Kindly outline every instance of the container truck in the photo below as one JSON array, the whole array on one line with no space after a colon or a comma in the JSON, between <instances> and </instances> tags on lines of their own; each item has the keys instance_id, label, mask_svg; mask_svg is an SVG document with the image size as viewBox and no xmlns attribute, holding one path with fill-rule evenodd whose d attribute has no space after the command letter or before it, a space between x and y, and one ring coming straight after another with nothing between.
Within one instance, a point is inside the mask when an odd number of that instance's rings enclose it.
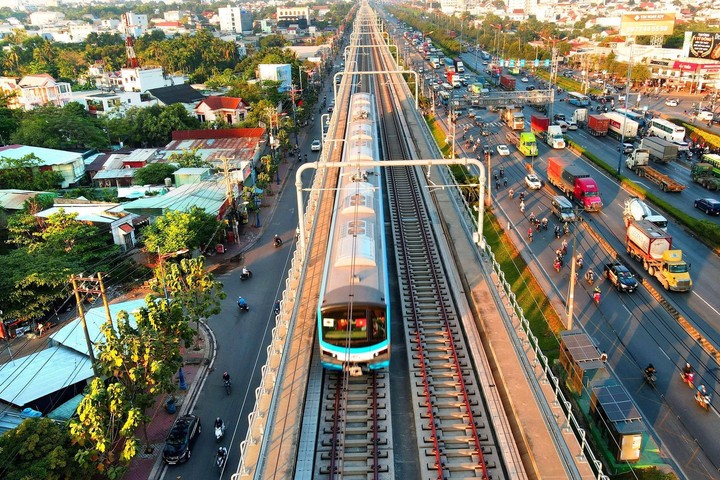
<instances>
[{"instance_id":1,"label":"container truck","mask_svg":"<svg viewBox=\"0 0 720 480\"><path fill-rule=\"evenodd\" d=\"M678 145L674 143L658 137L645 137L641 142L640 148L648 150L650 157L650 159L658 163L669 163L669 162L677 159L678 153Z\"/></svg>"},{"instance_id":2,"label":"container truck","mask_svg":"<svg viewBox=\"0 0 720 480\"><path fill-rule=\"evenodd\" d=\"M571 121L575 122L579 126L586 125L588 114L588 109L584 108L579 108L574 111L572 116Z\"/></svg>"},{"instance_id":3,"label":"container truck","mask_svg":"<svg viewBox=\"0 0 720 480\"><path fill-rule=\"evenodd\" d=\"M510 91L514 91L516 86L516 79L511 76L506 74L502 74L499 78L500 87L504 90Z\"/></svg>"},{"instance_id":4,"label":"container truck","mask_svg":"<svg viewBox=\"0 0 720 480\"><path fill-rule=\"evenodd\" d=\"M534 114L531 117L531 131L538 139L538 137L554 149L562 149L566 146L564 137L561 130L560 126L556 125L550 125L547 116Z\"/></svg>"},{"instance_id":5,"label":"container truck","mask_svg":"<svg viewBox=\"0 0 720 480\"><path fill-rule=\"evenodd\" d=\"M633 221L628 226L626 232L627 253L633 258L642 262L644 268L650 276L657 278L666 290L675 291L688 291L693 287L687 264L682 260L682 250L672 250L672 237L666 232L659 228L648 220Z\"/></svg>"},{"instance_id":6,"label":"container truck","mask_svg":"<svg viewBox=\"0 0 720 480\"><path fill-rule=\"evenodd\" d=\"M634 139L637 135L639 124L630 118L616 112L608 112L603 114L607 118L609 119L608 132L609 134L618 138L619 139L624 135L625 140L629 140Z\"/></svg>"},{"instance_id":7,"label":"container truck","mask_svg":"<svg viewBox=\"0 0 720 480\"><path fill-rule=\"evenodd\" d=\"M535 135L530 132L519 132L511 131L506 134L506 141L516 146L519 152L525 156L538 156L538 150Z\"/></svg>"},{"instance_id":8,"label":"container truck","mask_svg":"<svg viewBox=\"0 0 720 480\"><path fill-rule=\"evenodd\" d=\"M691 179L705 188L712 191L720 189L720 179L715 174L713 165L705 162L700 162L691 166Z\"/></svg>"},{"instance_id":9,"label":"container truck","mask_svg":"<svg viewBox=\"0 0 720 480\"><path fill-rule=\"evenodd\" d=\"M433 69L437 69L440 68L440 61L438 56L431 56L430 59L430 63Z\"/></svg>"},{"instance_id":10,"label":"container truck","mask_svg":"<svg viewBox=\"0 0 720 480\"><path fill-rule=\"evenodd\" d=\"M459 73L464 73L465 71L464 65L461 59L459 58L454 58L453 60L455 67L456 71Z\"/></svg>"},{"instance_id":11,"label":"container truck","mask_svg":"<svg viewBox=\"0 0 720 480\"><path fill-rule=\"evenodd\" d=\"M644 220L649 221L667 233L668 220L663 216L653 212L646 203L637 197L630 197L629 199L625 200L623 213L626 229L633 220L639 221Z\"/></svg>"},{"instance_id":12,"label":"container truck","mask_svg":"<svg viewBox=\"0 0 720 480\"><path fill-rule=\"evenodd\" d=\"M445 63L445 72L451 72L456 73L455 67L454 63L452 59L446 57L444 61Z\"/></svg>"},{"instance_id":13,"label":"container truck","mask_svg":"<svg viewBox=\"0 0 720 480\"><path fill-rule=\"evenodd\" d=\"M449 84L454 88L458 88L462 85L461 84L460 78L457 73L450 71L446 72L447 82Z\"/></svg>"},{"instance_id":14,"label":"container truck","mask_svg":"<svg viewBox=\"0 0 720 480\"><path fill-rule=\"evenodd\" d=\"M603 136L607 135L610 120L601 114L593 114L588 116L588 129L591 135L596 136Z\"/></svg>"},{"instance_id":15,"label":"container truck","mask_svg":"<svg viewBox=\"0 0 720 480\"><path fill-rule=\"evenodd\" d=\"M659 186L662 191L671 192L680 192L684 190L686 186L672 179L668 176L656 170L649 166L650 153L648 149L640 148L635 150L626 158L626 166L637 174L638 176L643 177Z\"/></svg>"},{"instance_id":16,"label":"container truck","mask_svg":"<svg viewBox=\"0 0 720 480\"><path fill-rule=\"evenodd\" d=\"M601 210L603 205L598 191L598 187L595 181L581 166L571 164L570 161L555 157L549 157L548 161L547 174L549 182L557 187L567 196L580 205L587 211L597 211Z\"/></svg>"},{"instance_id":17,"label":"container truck","mask_svg":"<svg viewBox=\"0 0 720 480\"><path fill-rule=\"evenodd\" d=\"M502 116L502 120L513 130L523 130L525 125L525 118L521 110L514 109L513 106L503 110Z\"/></svg>"}]
</instances>

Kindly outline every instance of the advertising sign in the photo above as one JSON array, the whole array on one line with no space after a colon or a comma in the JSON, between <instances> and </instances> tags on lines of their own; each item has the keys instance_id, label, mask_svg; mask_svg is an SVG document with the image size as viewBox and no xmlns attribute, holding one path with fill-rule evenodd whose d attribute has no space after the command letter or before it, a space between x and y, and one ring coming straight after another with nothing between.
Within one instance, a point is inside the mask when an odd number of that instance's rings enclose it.
<instances>
[{"instance_id":1,"label":"advertising sign","mask_svg":"<svg viewBox=\"0 0 720 480\"><path fill-rule=\"evenodd\" d=\"M698 32L692 32L690 36L690 40L688 56L691 58L698 58L705 59L720 60L720 33Z\"/></svg>"},{"instance_id":2,"label":"advertising sign","mask_svg":"<svg viewBox=\"0 0 720 480\"><path fill-rule=\"evenodd\" d=\"M621 20L620 35L625 36L641 36L670 35L673 33L675 21L675 13L639 12L628 14L623 14Z\"/></svg>"}]
</instances>

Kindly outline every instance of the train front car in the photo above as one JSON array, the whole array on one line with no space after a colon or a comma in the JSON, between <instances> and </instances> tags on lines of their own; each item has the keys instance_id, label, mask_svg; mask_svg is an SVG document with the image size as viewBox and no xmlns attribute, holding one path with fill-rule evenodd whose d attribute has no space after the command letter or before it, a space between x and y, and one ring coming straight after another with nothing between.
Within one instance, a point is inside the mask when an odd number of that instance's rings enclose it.
<instances>
[{"instance_id":1,"label":"train front car","mask_svg":"<svg viewBox=\"0 0 720 480\"><path fill-rule=\"evenodd\" d=\"M326 259L318 309L318 334L322 365L327 369L346 370L352 375L361 375L364 371L380 369L390 365L390 305L387 297L388 285L381 178L381 169L377 167L341 168L335 201L328 252ZM377 118L373 95L364 93L356 93L351 97L346 140L344 146L343 161L377 161L379 157Z\"/></svg>"}]
</instances>

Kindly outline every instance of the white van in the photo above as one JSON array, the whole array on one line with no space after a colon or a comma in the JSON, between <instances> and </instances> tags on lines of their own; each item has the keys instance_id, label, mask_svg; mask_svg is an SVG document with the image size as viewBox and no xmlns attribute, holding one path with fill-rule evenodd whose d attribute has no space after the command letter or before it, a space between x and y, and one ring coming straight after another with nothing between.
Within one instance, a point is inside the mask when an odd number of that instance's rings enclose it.
<instances>
[{"instance_id":1,"label":"white van","mask_svg":"<svg viewBox=\"0 0 720 480\"><path fill-rule=\"evenodd\" d=\"M453 90L453 86L446 82L442 84L442 88L448 91L452 91Z\"/></svg>"}]
</instances>

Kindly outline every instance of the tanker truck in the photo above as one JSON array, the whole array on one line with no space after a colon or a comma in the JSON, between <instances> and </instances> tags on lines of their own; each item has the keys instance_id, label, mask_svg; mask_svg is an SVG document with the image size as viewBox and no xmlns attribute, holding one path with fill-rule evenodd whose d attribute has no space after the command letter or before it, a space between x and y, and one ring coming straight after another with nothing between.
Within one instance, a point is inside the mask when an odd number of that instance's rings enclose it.
<instances>
[{"instance_id":1,"label":"tanker truck","mask_svg":"<svg viewBox=\"0 0 720 480\"><path fill-rule=\"evenodd\" d=\"M648 220L633 221L629 223L626 232L626 244L628 254L633 258L642 262L644 268L650 276L656 277L666 290L675 291L690 291L692 283L687 264L682 260L682 250L672 250L672 237L666 232L656 226Z\"/></svg>"},{"instance_id":2,"label":"tanker truck","mask_svg":"<svg viewBox=\"0 0 720 480\"><path fill-rule=\"evenodd\" d=\"M663 216L653 212L645 202L639 198L634 196L624 201L624 208L623 215L626 228L634 220L645 220L649 221L667 233L668 220Z\"/></svg>"}]
</instances>

